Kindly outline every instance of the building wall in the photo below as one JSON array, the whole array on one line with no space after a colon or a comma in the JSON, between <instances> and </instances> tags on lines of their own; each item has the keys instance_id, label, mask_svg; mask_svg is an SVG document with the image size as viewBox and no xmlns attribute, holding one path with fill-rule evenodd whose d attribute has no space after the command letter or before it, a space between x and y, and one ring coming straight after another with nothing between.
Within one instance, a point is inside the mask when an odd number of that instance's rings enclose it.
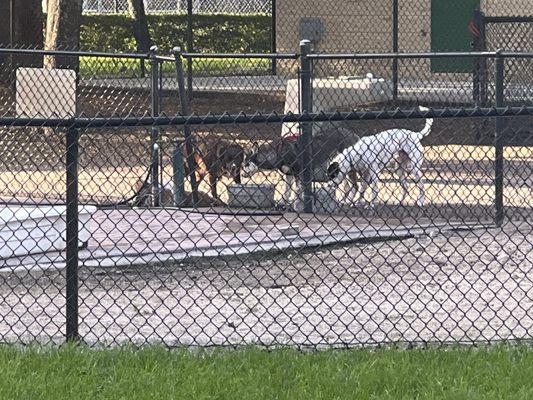
<instances>
[{"instance_id":1,"label":"building wall","mask_svg":"<svg viewBox=\"0 0 533 400\"><path fill-rule=\"evenodd\" d=\"M321 52L383 52L392 50L392 0L277 0L277 43L279 52L297 52L299 40L299 25L301 18L307 17L320 18L325 29L322 39L315 46L315 50ZM399 0L399 47L401 51L430 51L431 25L431 0ZM481 0L481 9L488 15L533 15L533 0Z\"/></svg>"},{"instance_id":2,"label":"building wall","mask_svg":"<svg viewBox=\"0 0 533 400\"><path fill-rule=\"evenodd\" d=\"M320 41L314 44L314 50L318 52L341 52L358 53L392 52L392 0L278 0L277 36L278 52L297 52L300 39L299 32L300 19L304 17L320 18L324 26L324 33ZM403 52L425 52L431 50L431 0L399 0L399 50ZM369 72L377 76L390 79L392 74L392 60L357 60L355 61L319 61L314 64L314 75L318 77L349 75L364 75ZM430 60L424 59L414 59L399 61L399 79L425 81L462 81L466 91L471 87L472 74L431 73ZM481 9L488 15L515 15L524 16L533 15L533 0L481 0ZM533 29L531 25L520 27L519 35L529 37L522 41L532 47L525 49L533 52Z\"/></svg>"}]
</instances>

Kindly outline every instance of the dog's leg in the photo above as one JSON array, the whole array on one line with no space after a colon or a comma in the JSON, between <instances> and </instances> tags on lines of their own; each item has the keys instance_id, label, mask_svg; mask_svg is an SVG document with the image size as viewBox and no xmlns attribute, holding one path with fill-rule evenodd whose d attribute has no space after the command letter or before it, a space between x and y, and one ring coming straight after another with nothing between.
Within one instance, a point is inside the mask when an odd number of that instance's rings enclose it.
<instances>
[{"instance_id":1,"label":"dog's leg","mask_svg":"<svg viewBox=\"0 0 533 400\"><path fill-rule=\"evenodd\" d=\"M369 185L371 186L372 196L369 205L370 208L373 209L375 208L375 204L378 197L379 192L378 183L379 180L377 175L373 173L372 172L369 176Z\"/></svg>"},{"instance_id":2,"label":"dog's leg","mask_svg":"<svg viewBox=\"0 0 533 400\"><path fill-rule=\"evenodd\" d=\"M346 183L346 185L348 188L346 196L348 204L352 205L356 203L357 192L358 192L357 174L355 171L351 171L353 172L348 173Z\"/></svg>"},{"instance_id":3,"label":"dog's leg","mask_svg":"<svg viewBox=\"0 0 533 400\"><path fill-rule=\"evenodd\" d=\"M402 195L400 199L400 205L404 205L406 199L408 195L408 184L406 179L407 175L404 166L400 164L398 174L399 172L399 180L402 190Z\"/></svg>"},{"instance_id":4,"label":"dog's leg","mask_svg":"<svg viewBox=\"0 0 533 400\"><path fill-rule=\"evenodd\" d=\"M213 198L218 199L217 186L218 177L213 174L210 174L209 177L210 186L212 195Z\"/></svg>"},{"instance_id":5,"label":"dog's leg","mask_svg":"<svg viewBox=\"0 0 533 400\"><path fill-rule=\"evenodd\" d=\"M283 175L282 178L285 186L281 201L283 206L287 206L290 205L290 201L294 182L294 176L290 175Z\"/></svg>"},{"instance_id":6,"label":"dog's leg","mask_svg":"<svg viewBox=\"0 0 533 400\"><path fill-rule=\"evenodd\" d=\"M399 184L400 184L402 190L402 194L400 200L400 205L404 205L408 195L409 190L407 180L407 175L412 171L413 167L409 156L407 152L403 150L400 150L397 159L395 160L398 173Z\"/></svg>"},{"instance_id":7,"label":"dog's leg","mask_svg":"<svg viewBox=\"0 0 533 400\"><path fill-rule=\"evenodd\" d=\"M417 184L419 191L419 196L417 200L417 204L418 206L423 207L425 203L425 192L424 185L422 181L422 174L420 170L421 169L416 168L413 172L413 176Z\"/></svg>"},{"instance_id":8,"label":"dog's leg","mask_svg":"<svg viewBox=\"0 0 533 400\"><path fill-rule=\"evenodd\" d=\"M240 171L235 174L234 180L236 184L240 185L242 181L241 178L241 173Z\"/></svg>"},{"instance_id":9,"label":"dog's leg","mask_svg":"<svg viewBox=\"0 0 533 400\"><path fill-rule=\"evenodd\" d=\"M361 183L359 187L359 197L357 201L356 201L354 205L362 205L366 203L365 194L368 188L369 184L369 180L368 175L365 173L360 175L361 179Z\"/></svg>"},{"instance_id":10,"label":"dog's leg","mask_svg":"<svg viewBox=\"0 0 533 400\"><path fill-rule=\"evenodd\" d=\"M304 210L304 199L303 186L301 181L299 178L295 178L295 184L296 194L294 204L294 210L297 212L303 212Z\"/></svg>"},{"instance_id":11,"label":"dog's leg","mask_svg":"<svg viewBox=\"0 0 533 400\"><path fill-rule=\"evenodd\" d=\"M410 156L412 168L412 174L417 184L419 191L419 195L417 201L417 205L421 207L425 205L425 191L424 186L422 180L422 166L424 158L423 153L423 148L419 143L418 147L414 148L411 152Z\"/></svg>"}]
</instances>

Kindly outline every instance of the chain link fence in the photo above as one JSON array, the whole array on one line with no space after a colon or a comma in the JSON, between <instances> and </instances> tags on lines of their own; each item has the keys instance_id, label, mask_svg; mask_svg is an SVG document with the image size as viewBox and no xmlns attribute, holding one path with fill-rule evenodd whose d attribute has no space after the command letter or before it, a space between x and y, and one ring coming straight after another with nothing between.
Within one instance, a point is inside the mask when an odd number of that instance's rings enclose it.
<instances>
[{"instance_id":1,"label":"chain link fence","mask_svg":"<svg viewBox=\"0 0 533 400\"><path fill-rule=\"evenodd\" d=\"M248 14L271 13L271 0L225 0L221 1L207 0L194 0L192 4L193 13L211 13L234 14ZM127 0L85 0L83 7L85 13L100 13L104 14L111 13L121 13L128 12L128 4ZM187 0L145 0L145 8L147 13L187 13Z\"/></svg>"},{"instance_id":2,"label":"chain link fence","mask_svg":"<svg viewBox=\"0 0 533 400\"><path fill-rule=\"evenodd\" d=\"M531 53L319 54L304 41L296 54L253 55L145 54L99 54L64 52L36 52L39 57L61 57L73 70L18 68L3 88L0 149L0 342L57 343L77 339L96 345L164 343L169 346L288 345L311 348L384 344L479 343L532 339L532 237L533 116L529 80ZM262 81L240 70L275 61L285 79ZM431 65L459 60L472 68L453 79L431 71ZM199 70L231 65L236 74L222 77L187 75L188 61ZM486 64L484 86L491 95L480 105L475 95L476 65ZM393 62L398 62L398 79L393 79ZM513 82L508 75L525 77ZM23 51L3 50L7 55Z\"/></svg>"}]
</instances>

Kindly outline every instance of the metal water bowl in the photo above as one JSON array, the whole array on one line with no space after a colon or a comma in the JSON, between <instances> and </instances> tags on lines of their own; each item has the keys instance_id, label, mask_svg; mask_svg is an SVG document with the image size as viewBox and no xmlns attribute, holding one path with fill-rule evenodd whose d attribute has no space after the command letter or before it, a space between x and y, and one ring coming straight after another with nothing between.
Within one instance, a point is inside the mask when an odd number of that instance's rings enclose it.
<instances>
[{"instance_id":1,"label":"metal water bowl","mask_svg":"<svg viewBox=\"0 0 533 400\"><path fill-rule=\"evenodd\" d=\"M230 207L243 208L270 208L274 205L275 185L265 184L249 184L243 185L236 184L228 186L228 204Z\"/></svg>"}]
</instances>

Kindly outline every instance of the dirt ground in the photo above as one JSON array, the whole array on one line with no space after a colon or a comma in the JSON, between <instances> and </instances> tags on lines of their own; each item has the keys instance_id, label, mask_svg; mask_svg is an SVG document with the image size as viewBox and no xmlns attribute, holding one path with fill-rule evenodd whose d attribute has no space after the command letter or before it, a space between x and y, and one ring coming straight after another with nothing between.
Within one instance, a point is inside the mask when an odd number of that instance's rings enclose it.
<instances>
[{"instance_id":1,"label":"dirt ground","mask_svg":"<svg viewBox=\"0 0 533 400\"><path fill-rule=\"evenodd\" d=\"M80 269L80 335L89 344L148 343L164 343L171 346L186 345L233 345L254 344L320 347L337 345L348 346L403 342L416 343L439 342L481 342L503 340L530 339L533 333L533 228L530 220L522 222L507 222L503 228L483 228L475 230L449 231L403 240L317 248L299 252L198 260L182 263L116 269L84 268ZM39 271L13 271L0 268L0 341L61 342L64 329L64 272L55 270Z\"/></svg>"}]
</instances>

